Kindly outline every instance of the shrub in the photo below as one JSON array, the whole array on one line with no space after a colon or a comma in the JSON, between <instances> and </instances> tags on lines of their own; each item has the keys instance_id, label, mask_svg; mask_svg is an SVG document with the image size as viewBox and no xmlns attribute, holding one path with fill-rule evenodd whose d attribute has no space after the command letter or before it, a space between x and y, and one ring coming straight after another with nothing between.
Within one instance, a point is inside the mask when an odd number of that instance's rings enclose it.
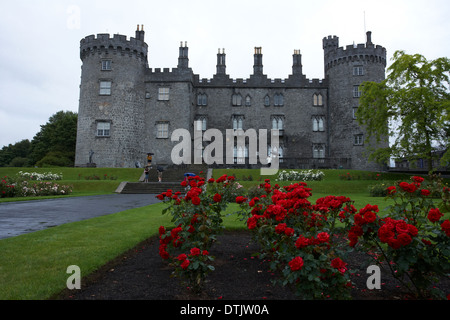
<instances>
[{"instance_id":1,"label":"shrub","mask_svg":"<svg viewBox=\"0 0 450 320\"><path fill-rule=\"evenodd\" d=\"M445 203L447 189L437 180L424 181L422 177L413 176L411 182L403 181L387 188L387 198L394 200L394 205L390 207L390 211L387 217L383 218L372 214L368 220L365 212L354 215L353 224L349 232L350 246L366 252L370 250L379 258L372 262L379 263L386 261L393 276L416 297L422 298L430 296L441 298L445 298L444 293L433 287L436 277L445 276L450 270L450 221L444 218L440 210L435 204L431 197L434 193L441 194Z\"/></svg>"},{"instance_id":2,"label":"shrub","mask_svg":"<svg viewBox=\"0 0 450 320\"><path fill-rule=\"evenodd\" d=\"M278 173L277 181L319 181L323 179L324 177L324 172L319 170L302 170L298 171L294 170L283 170Z\"/></svg>"},{"instance_id":3,"label":"shrub","mask_svg":"<svg viewBox=\"0 0 450 320\"><path fill-rule=\"evenodd\" d=\"M368 186L368 191L369 189L370 196L375 197L383 197L387 196L388 193L386 184L383 183L381 184L372 185Z\"/></svg>"},{"instance_id":4,"label":"shrub","mask_svg":"<svg viewBox=\"0 0 450 320\"><path fill-rule=\"evenodd\" d=\"M212 263L214 257L210 256L208 251L223 229L222 211L227 208L227 201L235 191L234 182L234 177L224 175L216 180L211 179L207 182L199 176L189 177L189 181L182 181L182 186L188 188L184 198L180 192L174 193L170 190L156 196L169 205L163 210L163 214L170 213L175 227L169 231L162 225L159 230L160 238L160 255L163 259L168 260L170 265L174 268L174 276L178 277L188 285L195 292L199 292L208 273L214 270Z\"/></svg>"},{"instance_id":5,"label":"shrub","mask_svg":"<svg viewBox=\"0 0 450 320\"><path fill-rule=\"evenodd\" d=\"M241 209L240 215L246 220L248 229L252 231L255 241L260 245L261 251L259 256L270 261L270 268L280 274L276 282L284 286L291 286L302 299L350 299L351 284L345 261L346 256L345 245L340 236L350 225L349 214L355 211L350 198L330 196L318 199L315 204L310 203L308 199L311 195L311 191L304 182L292 184L283 188L271 185L267 179L261 189L265 191L265 194L240 203Z\"/></svg>"}]
</instances>

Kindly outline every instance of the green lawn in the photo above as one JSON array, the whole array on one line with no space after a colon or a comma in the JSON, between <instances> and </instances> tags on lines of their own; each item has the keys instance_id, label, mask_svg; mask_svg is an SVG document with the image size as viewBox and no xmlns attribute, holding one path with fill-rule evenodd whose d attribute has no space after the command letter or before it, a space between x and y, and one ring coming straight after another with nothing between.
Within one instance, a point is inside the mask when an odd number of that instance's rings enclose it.
<instances>
[{"instance_id":1,"label":"green lawn","mask_svg":"<svg viewBox=\"0 0 450 320\"><path fill-rule=\"evenodd\" d=\"M71 223L24 235L0 240L0 300L23 299L47 299L65 288L68 275L65 271L69 265L77 265L81 268L82 276L86 276L106 263L146 239L157 234L160 225L171 226L170 216L161 214L163 203L78 222ZM26 171L63 173L64 179L59 183L74 185L75 190L74 195L82 195L108 193L114 192L120 181L138 181L142 169L121 169L69 168L37 169L31 168ZM355 206L359 209L368 203L379 206L381 212L390 203L381 198L369 197L367 186L378 182L373 180L341 180L338 175L347 174L347 170L326 170L324 181L308 182L313 191L312 201L327 195L345 195L355 201ZM225 173L229 175L235 174L241 184L246 188L259 183L268 177L258 175L260 170L214 170L214 177L218 177ZM225 220L225 227L229 229L244 228L244 223L237 220L236 216L230 215ZM0 176L13 175L24 168L0 168ZM85 176L95 175L102 176L116 176L116 180L84 180ZM398 179L408 177L393 175L385 175L382 181L389 183ZM229 204L228 214L238 209L236 204ZM252 181L241 181L244 176L252 175ZM283 186L291 182L278 182ZM274 177L269 177L274 184ZM358 172L351 171L355 176Z\"/></svg>"}]
</instances>

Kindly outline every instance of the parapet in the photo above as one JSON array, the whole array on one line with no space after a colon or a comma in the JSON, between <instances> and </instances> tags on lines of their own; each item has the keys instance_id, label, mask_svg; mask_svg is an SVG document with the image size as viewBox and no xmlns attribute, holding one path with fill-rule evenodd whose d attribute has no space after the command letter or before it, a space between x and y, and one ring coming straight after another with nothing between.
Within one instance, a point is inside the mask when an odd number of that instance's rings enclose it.
<instances>
[{"instance_id":1,"label":"parapet","mask_svg":"<svg viewBox=\"0 0 450 320\"><path fill-rule=\"evenodd\" d=\"M339 47L339 38L335 36L326 38L323 39L323 45L325 61L325 71L332 67L341 63L352 61L363 61L363 60L381 64L386 68L386 49L379 45L374 45L371 40L371 34L370 30L367 34L367 40L366 44L348 45L345 47Z\"/></svg>"},{"instance_id":2,"label":"parapet","mask_svg":"<svg viewBox=\"0 0 450 320\"><path fill-rule=\"evenodd\" d=\"M131 37L128 41L126 35L115 34L111 38L109 34L97 34L97 38L93 35L87 36L80 41L80 59L83 60L87 56L91 54L106 52L107 53L119 54L133 56L138 58L147 60L148 46L144 41Z\"/></svg>"}]
</instances>

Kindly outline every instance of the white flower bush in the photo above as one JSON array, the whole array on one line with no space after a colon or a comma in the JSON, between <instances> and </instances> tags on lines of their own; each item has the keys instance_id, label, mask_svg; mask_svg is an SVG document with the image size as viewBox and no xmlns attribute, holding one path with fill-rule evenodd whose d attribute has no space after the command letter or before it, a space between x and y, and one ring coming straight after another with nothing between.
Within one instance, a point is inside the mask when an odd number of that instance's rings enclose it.
<instances>
[{"instance_id":1,"label":"white flower bush","mask_svg":"<svg viewBox=\"0 0 450 320\"><path fill-rule=\"evenodd\" d=\"M27 180L34 180L38 181L49 180L62 180L63 176L62 177L62 173L58 174L50 172L41 173L33 172L25 172L19 171L18 174L19 177L24 179Z\"/></svg>"},{"instance_id":2,"label":"white flower bush","mask_svg":"<svg viewBox=\"0 0 450 320\"><path fill-rule=\"evenodd\" d=\"M23 181L20 185L19 192L19 196L25 196L23 197L32 196L39 196L62 195L69 195L72 191L72 187L65 185L60 185L56 183L50 182L38 182L32 183L27 181Z\"/></svg>"},{"instance_id":3,"label":"white flower bush","mask_svg":"<svg viewBox=\"0 0 450 320\"><path fill-rule=\"evenodd\" d=\"M323 179L325 175L323 171L309 169L311 170L283 170L279 172L276 181L319 181Z\"/></svg>"}]
</instances>

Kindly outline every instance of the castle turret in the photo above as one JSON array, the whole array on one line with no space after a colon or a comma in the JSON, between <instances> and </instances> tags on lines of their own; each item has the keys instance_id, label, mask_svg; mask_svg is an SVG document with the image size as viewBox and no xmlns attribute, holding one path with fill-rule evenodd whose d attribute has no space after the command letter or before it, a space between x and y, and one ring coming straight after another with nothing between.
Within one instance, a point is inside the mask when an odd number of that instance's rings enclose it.
<instances>
[{"instance_id":1,"label":"castle turret","mask_svg":"<svg viewBox=\"0 0 450 320\"><path fill-rule=\"evenodd\" d=\"M82 61L77 138L75 166L85 166L89 161L101 167L134 167L136 161L142 158L142 149L139 139L145 126L142 115L144 111L144 75L147 64L147 53L148 47L144 41L144 29L140 30L138 25L136 37L128 40L126 36L117 34L112 36L105 34L92 35L80 40L80 57Z\"/></svg>"},{"instance_id":2,"label":"castle turret","mask_svg":"<svg viewBox=\"0 0 450 320\"><path fill-rule=\"evenodd\" d=\"M355 116L359 103L359 98L361 94L359 86L366 81L380 82L385 79L386 57L386 48L372 43L371 32L367 32L367 40L365 44L349 45L345 48L339 47L339 38L335 36L323 38L324 59L325 75L329 83L329 109L330 139L328 152L338 158L352 158L351 167L355 169L380 169L376 164L368 164L365 148L368 143L365 130L359 126ZM386 146L387 141L379 146Z\"/></svg>"}]
</instances>

